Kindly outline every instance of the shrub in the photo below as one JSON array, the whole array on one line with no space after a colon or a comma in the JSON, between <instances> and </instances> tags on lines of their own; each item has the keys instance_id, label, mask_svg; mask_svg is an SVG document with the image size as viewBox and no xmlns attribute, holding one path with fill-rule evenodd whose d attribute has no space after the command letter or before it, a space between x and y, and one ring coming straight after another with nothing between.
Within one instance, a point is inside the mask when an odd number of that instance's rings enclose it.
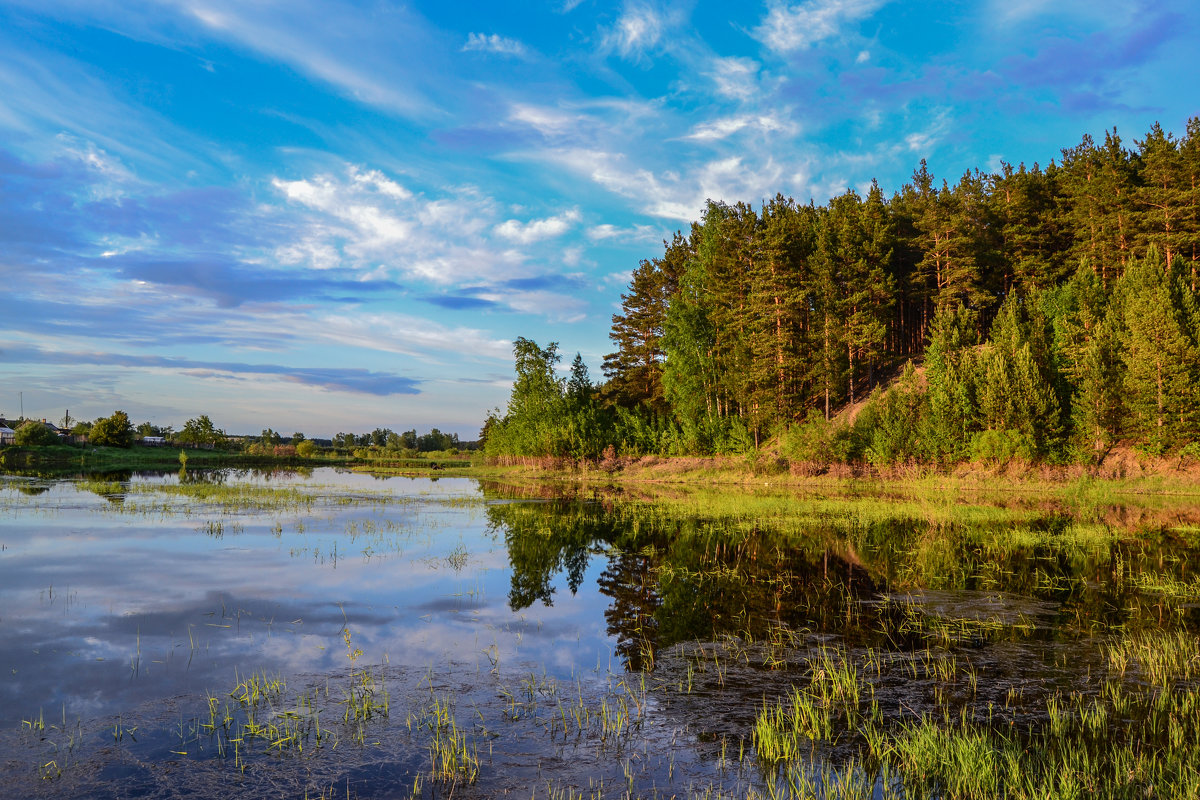
<instances>
[{"instance_id":1,"label":"shrub","mask_svg":"<svg viewBox=\"0 0 1200 800\"><path fill-rule=\"evenodd\" d=\"M826 467L834 462L846 463L858 457L861 449L854 429L849 425L825 420L821 412L813 410L805 422L791 427L780 437L784 456L791 462L802 462Z\"/></svg>"},{"instance_id":2,"label":"shrub","mask_svg":"<svg viewBox=\"0 0 1200 800\"><path fill-rule=\"evenodd\" d=\"M26 446L42 446L59 444L58 436L41 422L34 420L27 420L16 429L15 436L15 444Z\"/></svg>"},{"instance_id":3,"label":"shrub","mask_svg":"<svg viewBox=\"0 0 1200 800\"><path fill-rule=\"evenodd\" d=\"M1029 436L1017 430L1007 429L1003 430L985 430L974 435L971 440L971 460L1004 465L1015 459L1032 460L1036 453L1036 445Z\"/></svg>"}]
</instances>

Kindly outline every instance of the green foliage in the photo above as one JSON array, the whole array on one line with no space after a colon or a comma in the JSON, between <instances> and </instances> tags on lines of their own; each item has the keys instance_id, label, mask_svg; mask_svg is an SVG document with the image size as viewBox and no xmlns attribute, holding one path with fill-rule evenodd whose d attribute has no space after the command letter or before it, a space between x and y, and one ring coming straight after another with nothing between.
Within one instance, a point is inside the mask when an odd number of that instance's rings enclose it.
<instances>
[{"instance_id":1,"label":"green foliage","mask_svg":"<svg viewBox=\"0 0 1200 800\"><path fill-rule=\"evenodd\" d=\"M530 456L559 455L564 446L560 423L565 381L555 376L555 367L562 357L557 353L558 343L551 343L544 349L531 340L519 336L514 345L516 375L505 416L497 419L488 427L485 452L490 456Z\"/></svg>"},{"instance_id":2,"label":"green foliage","mask_svg":"<svg viewBox=\"0 0 1200 800\"><path fill-rule=\"evenodd\" d=\"M124 411L118 410L108 417L98 419L93 423L89 435L89 441L92 445L128 448L133 444L134 429L128 416Z\"/></svg>"},{"instance_id":3,"label":"green foliage","mask_svg":"<svg viewBox=\"0 0 1200 800\"><path fill-rule=\"evenodd\" d=\"M896 463L920 460L926 455L921 435L924 426L922 422L928 415L928 391L920 385L916 371L910 361L906 366L900 380L886 390L876 390L855 420L854 436L861 444L863 457L873 465L880 466Z\"/></svg>"},{"instance_id":4,"label":"green foliage","mask_svg":"<svg viewBox=\"0 0 1200 800\"><path fill-rule=\"evenodd\" d=\"M813 410L805 422L788 428L781 437L781 447L783 455L788 461L808 463L823 466L838 462L846 462L861 456L862 448L858 430L850 425L834 421L827 421L822 413Z\"/></svg>"},{"instance_id":5,"label":"green foliage","mask_svg":"<svg viewBox=\"0 0 1200 800\"><path fill-rule=\"evenodd\" d=\"M910 460L944 465L968 458L1097 461L1122 440L1156 453L1172 452L1200 435L1200 181L1200 119L1192 119L1185 139L1176 139L1156 124L1131 152L1113 130L1099 144L1087 136L1048 168L1004 165L993 175L971 170L953 182L935 178L925 162L889 201L875 185L864 199L851 190L818 207L778 195L758 207L709 200L699 221L674 235L660 258L640 262L610 335L618 350L603 362L608 383L578 395L592 402L567 401L572 392L553 376L558 351L519 340L517 379L507 412L493 415L483 431L495 454L592 458L609 446L630 453L694 454L751 452L780 430L797 460L867 459L878 465ZM881 378L900 364L924 359L924 375L893 391L876 392ZM827 421L867 397L866 409L845 432L822 428L809 418L814 409Z\"/></svg>"},{"instance_id":6,"label":"green foliage","mask_svg":"<svg viewBox=\"0 0 1200 800\"><path fill-rule=\"evenodd\" d=\"M1014 293L1002 306L993 324L990 339L977 356L977 397L980 425L987 431L1015 431L1029 447L1028 457L1046 457L1061 450L1063 435L1063 414L1055 387L1060 381L1051 351L1048 324L1042 312L1038 294L1023 299Z\"/></svg>"},{"instance_id":7,"label":"green foliage","mask_svg":"<svg viewBox=\"0 0 1200 800\"><path fill-rule=\"evenodd\" d=\"M1180 270L1167 270L1157 250L1152 248L1145 259L1132 260L1116 289L1122 301L1123 336L1121 353L1125 368L1125 391L1131 415L1130 427L1144 442L1147 450L1154 453L1164 453L1200 435L1200 401L1196 389L1200 374L1196 297Z\"/></svg>"},{"instance_id":8,"label":"green foliage","mask_svg":"<svg viewBox=\"0 0 1200 800\"><path fill-rule=\"evenodd\" d=\"M1036 444L1028 433L1011 429L988 429L975 434L972 438L970 446L970 456L972 460L1003 465L1017 459L1028 461L1032 460L1039 454Z\"/></svg>"},{"instance_id":9,"label":"green foliage","mask_svg":"<svg viewBox=\"0 0 1200 800\"><path fill-rule=\"evenodd\" d=\"M59 444L59 437L40 420L27 420L16 428L15 435L15 444L23 446L45 446Z\"/></svg>"},{"instance_id":10,"label":"green foliage","mask_svg":"<svg viewBox=\"0 0 1200 800\"><path fill-rule=\"evenodd\" d=\"M928 384L928 412L922 416L923 447L926 455L936 461L954 461L962 458L971 433L978 429L978 405L976 396L979 382L979 355L974 349L978 342L977 314L963 305L943 307L935 316L926 353L926 376Z\"/></svg>"},{"instance_id":11,"label":"green foliage","mask_svg":"<svg viewBox=\"0 0 1200 800\"><path fill-rule=\"evenodd\" d=\"M208 415L201 416L187 420L182 430L175 436L175 440L180 443L196 446L216 446L225 443L225 435L223 431L215 427Z\"/></svg>"}]
</instances>

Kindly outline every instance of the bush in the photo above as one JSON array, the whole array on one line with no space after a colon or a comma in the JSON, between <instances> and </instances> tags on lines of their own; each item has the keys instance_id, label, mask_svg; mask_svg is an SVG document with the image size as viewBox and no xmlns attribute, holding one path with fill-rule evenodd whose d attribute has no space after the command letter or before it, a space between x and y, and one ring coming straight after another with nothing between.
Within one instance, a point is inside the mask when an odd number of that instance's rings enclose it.
<instances>
[{"instance_id":1,"label":"bush","mask_svg":"<svg viewBox=\"0 0 1200 800\"><path fill-rule=\"evenodd\" d=\"M1004 465L1016 459L1032 461L1036 453L1036 445L1029 436L1016 430L1007 429L1003 430L985 430L974 435L971 440L971 460Z\"/></svg>"},{"instance_id":2,"label":"bush","mask_svg":"<svg viewBox=\"0 0 1200 800\"><path fill-rule=\"evenodd\" d=\"M788 461L824 466L837 462L846 463L858 457L861 451L855 431L851 426L827 421L821 413L813 410L805 422L791 427L781 437L782 452Z\"/></svg>"},{"instance_id":3,"label":"bush","mask_svg":"<svg viewBox=\"0 0 1200 800\"><path fill-rule=\"evenodd\" d=\"M35 420L27 420L16 429L15 436L15 443L24 446L42 446L59 444L59 437L43 423Z\"/></svg>"},{"instance_id":4,"label":"bush","mask_svg":"<svg viewBox=\"0 0 1200 800\"><path fill-rule=\"evenodd\" d=\"M854 426L855 438L862 443L863 456L876 467L922 459L926 455L922 435L928 407L927 394L919 385L910 363L899 382L886 390L876 389L857 417Z\"/></svg>"},{"instance_id":5,"label":"bush","mask_svg":"<svg viewBox=\"0 0 1200 800\"><path fill-rule=\"evenodd\" d=\"M305 439L300 441L295 447L297 455L303 458L311 458L315 456L317 451L317 446L313 441Z\"/></svg>"}]
</instances>

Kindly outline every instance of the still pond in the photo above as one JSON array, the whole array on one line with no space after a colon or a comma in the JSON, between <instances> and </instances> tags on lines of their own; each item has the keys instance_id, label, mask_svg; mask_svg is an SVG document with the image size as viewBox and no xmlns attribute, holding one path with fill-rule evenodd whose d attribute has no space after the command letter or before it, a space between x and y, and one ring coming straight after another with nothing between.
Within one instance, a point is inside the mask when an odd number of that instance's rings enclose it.
<instances>
[{"instance_id":1,"label":"still pond","mask_svg":"<svg viewBox=\"0 0 1200 800\"><path fill-rule=\"evenodd\" d=\"M0 476L0 776L8 796L104 798L241 797L801 798L1200 797L1200 517L1197 498L1113 500L1098 486L1048 496L1011 492L985 498L932 489L851 485L819 491L642 489L503 484L458 477L408 479L317 468L301 472L221 472L60 477Z\"/></svg>"}]
</instances>

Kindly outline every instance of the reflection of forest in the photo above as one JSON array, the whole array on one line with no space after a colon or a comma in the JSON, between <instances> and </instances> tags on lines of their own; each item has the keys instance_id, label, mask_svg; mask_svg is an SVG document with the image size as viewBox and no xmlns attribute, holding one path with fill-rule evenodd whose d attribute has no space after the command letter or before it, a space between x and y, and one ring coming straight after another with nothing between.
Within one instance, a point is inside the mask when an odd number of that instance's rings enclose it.
<instances>
[{"instance_id":1,"label":"reflection of forest","mask_svg":"<svg viewBox=\"0 0 1200 800\"><path fill-rule=\"evenodd\" d=\"M1047 603L1055 610L1054 626L1083 631L1173 618L1186 629L1200 629L1200 608L1147 586L1190 586L1198 549L1177 541L1136 537L1086 548L1064 532L1072 521L1058 515L1033 522L1027 530L1037 535L1013 537L1011 524L937 524L903 517L873 521L827 518L806 525L790 521L785 528L675 514L649 503L555 497L513 502L500 487L484 486L488 499L507 499L487 505L490 524L506 541L512 568L510 604L514 609L554 602L554 583L563 575L572 594L579 590L592 556L606 559L597 587L611 601L605 613L609 634L616 638L618 653L630 668L652 667L656 650L684 641L710 641L727 634L760 637L777 625L844 637L848 642L877 643L884 630L895 631L899 626L879 615L898 613L896 604L875 602L890 594L923 590L1023 597Z\"/></svg>"},{"instance_id":2,"label":"reflection of forest","mask_svg":"<svg viewBox=\"0 0 1200 800\"><path fill-rule=\"evenodd\" d=\"M717 525L673 520L650 514L640 514L630 507L606 508L599 503L563 500L545 502L489 504L488 513L492 528L504 535L513 571L509 599L512 609L522 609L536 602L552 605L555 579L563 573L571 593L578 591L592 555L608 559L598 580L599 590L612 601L605 614L609 634L617 638L617 652L632 669L648 666L657 650L681 641L710 640L723 634L760 633L776 623L825 628L840 627L855 614L859 598L874 595L877 587L864 569L827 545L814 551L786 545L779 537L757 529L744 536L730 536Z\"/></svg>"}]
</instances>

